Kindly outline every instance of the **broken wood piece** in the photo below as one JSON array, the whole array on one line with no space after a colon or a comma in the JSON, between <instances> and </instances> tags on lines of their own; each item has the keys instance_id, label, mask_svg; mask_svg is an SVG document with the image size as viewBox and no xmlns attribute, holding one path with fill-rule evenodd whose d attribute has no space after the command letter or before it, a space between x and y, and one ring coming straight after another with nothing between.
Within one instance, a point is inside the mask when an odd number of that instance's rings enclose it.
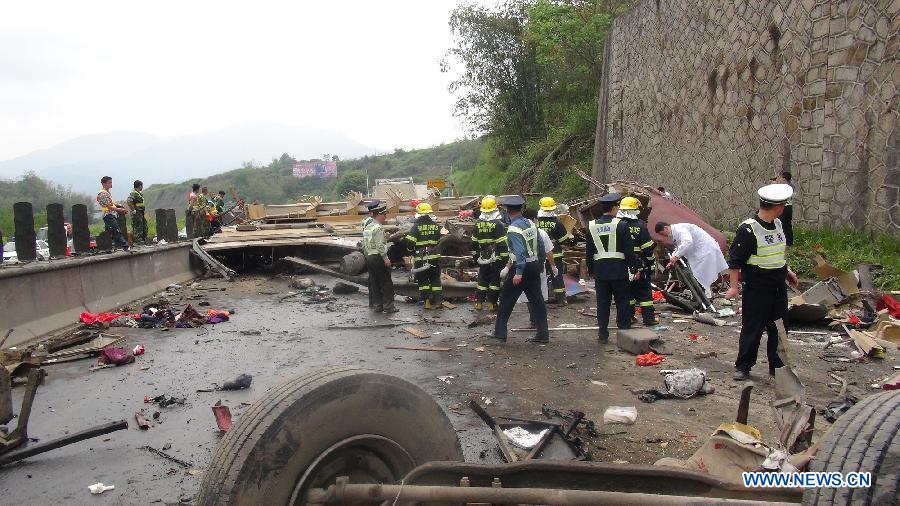
<instances>
[{"instance_id":1,"label":"broken wood piece","mask_svg":"<svg viewBox=\"0 0 900 506\"><path fill-rule=\"evenodd\" d=\"M416 346L405 346L389 345L384 347L386 349L397 350L420 351L425 351L446 352L450 351L450 348L440 347Z\"/></svg>"},{"instance_id":2,"label":"broken wood piece","mask_svg":"<svg viewBox=\"0 0 900 506\"><path fill-rule=\"evenodd\" d=\"M875 358L884 358L885 354L885 348L878 344L874 338L867 333L851 329L849 329L846 325L842 325L849 336L853 339L854 343L860 352L867 356Z\"/></svg>"},{"instance_id":3,"label":"broken wood piece","mask_svg":"<svg viewBox=\"0 0 900 506\"><path fill-rule=\"evenodd\" d=\"M148 445L139 447L143 449L162 457L185 468L189 468L193 467L193 463L184 461L170 455L162 451Z\"/></svg>"},{"instance_id":4,"label":"broken wood piece","mask_svg":"<svg viewBox=\"0 0 900 506\"><path fill-rule=\"evenodd\" d=\"M118 366L115 364L100 364L89 367L89 371L93 372L98 370L115 367Z\"/></svg>"},{"instance_id":5,"label":"broken wood piece","mask_svg":"<svg viewBox=\"0 0 900 506\"><path fill-rule=\"evenodd\" d=\"M569 331L592 330L597 330L600 328L597 326L576 326L570 327L552 327L547 330L552 331ZM515 332L532 332L536 330L535 328L513 328L508 331ZM614 327L608 327L611 328L616 328Z\"/></svg>"},{"instance_id":6,"label":"broken wood piece","mask_svg":"<svg viewBox=\"0 0 900 506\"><path fill-rule=\"evenodd\" d=\"M146 417L143 410L138 410L140 411L135 412L135 419L138 425L141 430L147 430L153 426L152 422L149 421Z\"/></svg>"},{"instance_id":7,"label":"broken wood piece","mask_svg":"<svg viewBox=\"0 0 900 506\"><path fill-rule=\"evenodd\" d=\"M447 301L443 301L442 304L443 307L447 309L455 309L456 307L457 306Z\"/></svg>"},{"instance_id":8,"label":"broken wood piece","mask_svg":"<svg viewBox=\"0 0 900 506\"><path fill-rule=\"evenodd\" d=\"M506 436L496 422L475 399L470 399L468 403L469 407L477 414L492 431L498 441L502 453L507 462L511 463L519 461L509 444Z\"/></svg>"},{"instance_id":9,"label":"broken wood piece","mask_svg":"<svg viewBox=\"0 0 900 506\"><path fill-rule=\"evenodd\" d=\"M430 334L417 328L413 327L406 326L399 329L400 330L407 333L412 335L419 339L424 339L432 337Z\"/></svg>"}]
</instances>

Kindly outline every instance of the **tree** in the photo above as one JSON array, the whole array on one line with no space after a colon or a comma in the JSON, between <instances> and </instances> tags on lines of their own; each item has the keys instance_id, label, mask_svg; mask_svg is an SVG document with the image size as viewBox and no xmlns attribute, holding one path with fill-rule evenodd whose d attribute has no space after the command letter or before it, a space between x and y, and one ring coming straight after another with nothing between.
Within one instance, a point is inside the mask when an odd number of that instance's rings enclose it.
<instances>
[{"instance_id":1,"label":"tree","mask_svg":"<svg viewBox=\"0 0 900 506\"><path fill-rule=\"evenodd\" d=\"M340 176L335 187L335 192L339 197L350 191L355 191L365 193L367 189L366 186L366 176L364 172L360 171L347 171Z\"/></svg>"},{"instance_id":2,"label":"tree","mask_svg":"<svg viewBox=\"0 0 900 506\"><path fill-rule=\"evenodd\" d=\"M332 155L331 160L331 161L336 163L340 161L340 157L339 159L338 155Z\"/></svg>"},{"instance_id":3,"label":"tree","mask_svg":"<svg viewBox=\"0 0 900 506\"><path fill-rule=\"evenodd\" d=\"M450 91L458 96L456 114L465 117L476 132L496 134L507 147L520 147L528 141L543 136L545 129L541 99L542 85L534 46L525 36L528 2L524 0L507 0L495 10L478 5L461 5L452 11L450 21L451 31L455 38L455 47L449 50L442 62L442 70L447 71L456 64L462 67L462 74L450 84Z\"/></svg>"}]
</instances>

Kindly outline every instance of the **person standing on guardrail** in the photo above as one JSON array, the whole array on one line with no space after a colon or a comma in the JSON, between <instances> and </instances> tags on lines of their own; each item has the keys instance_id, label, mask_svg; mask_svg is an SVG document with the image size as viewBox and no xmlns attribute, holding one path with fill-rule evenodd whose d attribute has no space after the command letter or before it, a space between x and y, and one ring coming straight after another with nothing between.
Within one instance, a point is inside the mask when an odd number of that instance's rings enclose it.
<instances>
[{"instance_id":1,"label":"person standing on guardrail","mask_svg":"<svg viewBox=\"0 0 900 506\"><path fill-rule=\"evenodd\" d=\"M129 247L128 243L119 227L117 219L117 214L128 214L128 209L117 205L113 199L109 190L112 188L112 178L109 176L104 176L101 180L102 189L97 195L96 199L102 211L105 230L115 244L119 245L124 251L129 251Z\"/></svg>"},{"instance_id":2,"label":"person standing on guardrail","mask_svg":"<svg viewBox=\"0 0 900 506\"><path fill-rule=\"evenodd\" d=\"M133 190L127 199L127 204L131 210L132 226L132 231L134 244L145 244L147 237L147 225L145 213L145 205L143 193L143 183L139 180L135 180L133 184Z\"/></svg>"},{"instance_id":3,"label":"person standing on guardrail","mask_svg":"<svg viewBox=\"0 0 900 506\"><path fill-rule=\"evenodd\" d=\"M767 332L767 354L769 366L769 374L774 376L776 368L785 366L778 354L778 320L784 321L787 315L788 301L786 281L792 286L796 286L799 278L788 268L785 254L787 239L779 218L794 191L788 184L771 184L758 189L759 209L754 217L746 220L739 226L729 252L729 262L731 286L726 295L726 299L734 299L742 290L742 325L740 334L738 355L735 362L734 380L742 381L750 378L750 370L755 365L763 331Z\"/></svg>"}]
</instances>

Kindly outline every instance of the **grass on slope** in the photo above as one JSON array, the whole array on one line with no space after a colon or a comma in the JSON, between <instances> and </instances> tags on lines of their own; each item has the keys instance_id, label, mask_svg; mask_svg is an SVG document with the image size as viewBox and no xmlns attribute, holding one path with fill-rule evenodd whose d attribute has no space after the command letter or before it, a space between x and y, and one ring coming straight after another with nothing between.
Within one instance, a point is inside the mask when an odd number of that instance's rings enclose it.
<instances>
[{"instance_id":1,"label":"grass on slope","mask_svg":"<svg viewBox=\"0 0 900 506\"><path fill-rule=\"evenodd\" d=\"M881 268L873 268L873 283L876 289L887 291L900 290L900 238L881 234L873 236L859 231L830 229L794 228L794 245L788 249L789 266L803 277L815 278L810 269L815 266L815 255L820 254L834 266L843 270L852 271L861 263L868 263L881 266Z\"/></svg>"}]
</instances>

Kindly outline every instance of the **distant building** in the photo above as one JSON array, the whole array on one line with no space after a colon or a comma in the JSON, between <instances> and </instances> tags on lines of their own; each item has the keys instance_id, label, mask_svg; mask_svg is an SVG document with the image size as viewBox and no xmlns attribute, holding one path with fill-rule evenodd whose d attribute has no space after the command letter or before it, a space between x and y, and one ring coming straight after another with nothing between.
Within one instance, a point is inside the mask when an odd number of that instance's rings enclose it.
<instances>
[{"instance_id":1,"label":"distant building","mask_svg":"<svg viewBox=\"0 0 900 506\"><path fill-rule=\"evenodd\" d=\"M298 178L315 177L330 178L337 177L337 164L334 162L298 162L293 165L293 175Z\"/></svg>"}]
</instances>

